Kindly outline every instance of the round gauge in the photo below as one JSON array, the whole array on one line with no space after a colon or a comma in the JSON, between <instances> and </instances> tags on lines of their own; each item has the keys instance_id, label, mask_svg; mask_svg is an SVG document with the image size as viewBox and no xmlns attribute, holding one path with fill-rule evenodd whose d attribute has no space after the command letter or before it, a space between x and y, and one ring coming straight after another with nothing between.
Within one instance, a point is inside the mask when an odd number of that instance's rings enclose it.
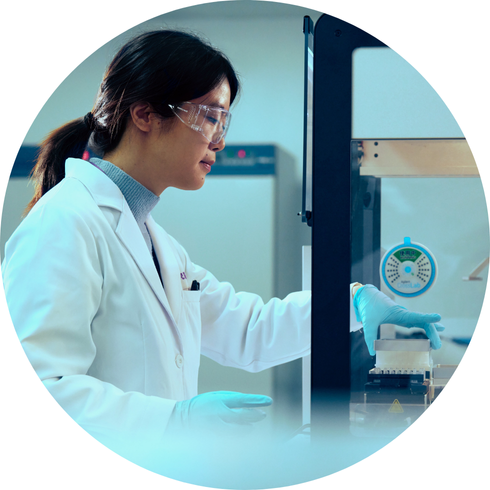
<instances>
[{"instance_id":1,"label":"round gauge","mask_svg":"<svg viewBox=\"0 0 490 490\"><path fill-rule=\"evenodd\" d=\"M411 243L410 237L406 237L403 244L398 245L394 247L386 253L381 261L380 268L380 275L389 289L397 295L405 297L414 297L423 294L434 284L437 274L437 264L435 259L427 247L417 243Z\"/></svg>"}]
</instances>

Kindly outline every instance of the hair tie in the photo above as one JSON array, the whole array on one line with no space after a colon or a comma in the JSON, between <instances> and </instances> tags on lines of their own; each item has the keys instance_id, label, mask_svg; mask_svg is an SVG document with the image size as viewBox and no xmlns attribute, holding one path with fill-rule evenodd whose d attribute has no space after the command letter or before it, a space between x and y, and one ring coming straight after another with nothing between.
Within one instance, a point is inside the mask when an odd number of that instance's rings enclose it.
<instances>
[{"instance_id":1,"label":"hair tie","mask_svg":"<svg viewBox=\"0 0 490 490\"><path fill-rule=\"evenodd\" d=\"M84 116L83 121L84 123L90 131L94 131L96 124L94 117L91 111Z\"/></svg>"}]
</instances>

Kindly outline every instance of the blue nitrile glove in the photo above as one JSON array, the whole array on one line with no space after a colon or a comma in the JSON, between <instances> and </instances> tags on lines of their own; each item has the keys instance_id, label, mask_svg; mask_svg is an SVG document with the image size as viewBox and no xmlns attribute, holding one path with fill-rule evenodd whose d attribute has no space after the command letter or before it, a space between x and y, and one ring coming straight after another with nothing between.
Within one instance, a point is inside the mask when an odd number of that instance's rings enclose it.
<instances>
[{"instance_id":1,"label":"blue nitrile glove","mask_svg":"<svg viewBox=\"0 0 490 490\"><path fill-rule=\"evenodd\" d=\"M235 392L218 391L206 393L196 396L189 400L177 402L168 425L175 426L170 430L178 430L178 428L195 432L209 431L225 435L233 432L233 429L239 426L249 426L264 419L266 414L257 408L272 405L272 398L262 395L246 394Z\"/></svg>"},{"instance_id":2,"label":"blue nitrile glove","mask_svg":"<svg viewBox=\"0 0 490 490\"><path fill-rule=\"evenodd\" d=\"M425 314L412 312L394 302L382 292L372 285L366 285L358 289L354 297L354 306L357 320L363 324L364 336L371 357L375 355L374 346L374 341L376 340L378 328L381 324L394 324L408 328L416 327L424 329L433 349L439 349L441 346L441 342L438 332L444 330L444 326L437 323L441 320L440 314Z\"/></svg>"}]
</instances>

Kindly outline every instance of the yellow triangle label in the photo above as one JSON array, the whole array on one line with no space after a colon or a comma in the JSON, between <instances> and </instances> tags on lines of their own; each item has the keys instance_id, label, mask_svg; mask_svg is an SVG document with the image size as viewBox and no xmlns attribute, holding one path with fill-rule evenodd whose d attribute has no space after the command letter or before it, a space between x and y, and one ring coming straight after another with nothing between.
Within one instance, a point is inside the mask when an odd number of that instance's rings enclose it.
<instances>
[{"instance_id":1,"label":"yellow triangle label","mask_svg":"<svg viewBox=\"0 0 490 490\"><path fill-rule=\"evenodd\" d=\"M395 399L389 410L389 412L394 413L403 413L404 411L401 404L400 403L397 399Z\"/></svg>"}]
</instances>

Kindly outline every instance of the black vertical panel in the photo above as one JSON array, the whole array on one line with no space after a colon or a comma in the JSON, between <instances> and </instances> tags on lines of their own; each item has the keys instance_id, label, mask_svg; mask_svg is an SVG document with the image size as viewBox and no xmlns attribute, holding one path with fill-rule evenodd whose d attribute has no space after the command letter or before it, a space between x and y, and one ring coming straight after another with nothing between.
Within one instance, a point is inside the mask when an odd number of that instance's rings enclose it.
<instances>
[{"instance_id":1,"label":"black vertical panel","mask_svg":"<svg viewBox=\"0 0 490 490\"><path fill-rule=\"evenodd\" d=\"M353 169L351 176L351 190L352 194L351 209L351 281L375 285L379 290L381 281L379 272L381 240L380 234L381 188L381 179L370 176L359 176L359 170Z\"/></svg>"},{"instance_id":2,"label":"black vertical panel","mask_svg":"<svg viewBox=\"0 0 490 490\"><path fill-rule=\"evenodd\" d=\"M365 32L339 19L324 14L316 23L314 34L313 184L312 247L312 355L311 359L312 407L312 435L316 429L334 427L336 431L341 427L348 428L350 384L350 344L349 327L350 309L349 286L351 279L351 166L352 90L352 52L359 47L383 47L382 43Z\"/></svg>"}]
</instances>

